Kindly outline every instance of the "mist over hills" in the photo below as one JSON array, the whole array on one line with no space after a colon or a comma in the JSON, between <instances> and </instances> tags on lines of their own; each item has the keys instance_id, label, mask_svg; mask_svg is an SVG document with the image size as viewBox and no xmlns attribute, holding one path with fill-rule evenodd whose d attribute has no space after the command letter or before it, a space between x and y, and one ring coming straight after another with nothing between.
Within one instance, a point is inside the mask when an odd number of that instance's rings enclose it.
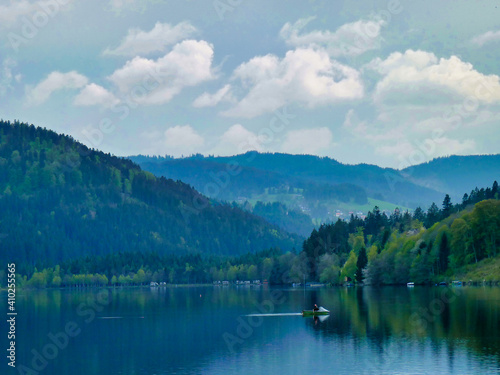
<instances>
[{"instance_id":1,"label":"mist over hills","mask_svg":"<svg viewBox=\"0 0 500 375\"><path fill-rule=\"evenodd\" d=\"M497 180L500 176L500 154L490 155L453 156L437 158L425 163L403 169L401 172L407 179L419 185L429 187L443 193L448 193L453 199L458 201L462 199L464 192L469 192L477 186L488 186L491 180Z\"/></svg>"}]
</instances>

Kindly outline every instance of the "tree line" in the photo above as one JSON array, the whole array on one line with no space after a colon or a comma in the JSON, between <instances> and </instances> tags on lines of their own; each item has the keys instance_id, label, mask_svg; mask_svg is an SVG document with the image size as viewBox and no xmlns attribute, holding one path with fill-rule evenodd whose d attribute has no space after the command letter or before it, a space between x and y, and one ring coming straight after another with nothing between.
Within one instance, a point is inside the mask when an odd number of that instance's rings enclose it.
<instances>
[{"instance_id":1,"label":"tree line","mask_svg":"<svg viewBox=\"0 0 500 375\"><path fill-rule=\"evenodd\" d=\"M425 212L419 209L412 213L395 211L388 217L376 207L363 219L352 216L350 221L338 220L334 223L325 224L313 230L309 238L305 240L301 252L284 252L278 248L237 256L221 256L201 254L182 255L134 252L114 253L101 256L87 256L25 275L24 281L26 286L37 287L112 285L144 285L151 282L182 283L210 283L214 281L265 280L272 284L298 283L308 281L336 284L348 282L377 285L405 283L411 281L424 284L446 279L465 266L476 264L482 260L499 256L500 234L500 204L498 186L496 180L491 188L473 190L460 204L452 204L448 195L444 198L441 209L431 210L435 203ZM494 278L500 275L490 275Z\"/></svg>"},{"instance_id":2,"label":"tree line","mask_svg":"<svg viewBox=\"0 0 500 375\"><path fill-rule=\"evenodd\" d=\"M261 218L232 205L208 199L183 182L155 176L128 159L120 158L89 148L75 141L72 137L23 123L0 121L0 247L0 262L17 262L19 271L30 276L36 268L40 270L70 259L76 259L87 255L98 256L121 252L156 252L160 254L187 254L195 252L224 255L237 254L276 246L290 250L300 246L302 238L291 235Z\"/></svg>"}]
</instances>

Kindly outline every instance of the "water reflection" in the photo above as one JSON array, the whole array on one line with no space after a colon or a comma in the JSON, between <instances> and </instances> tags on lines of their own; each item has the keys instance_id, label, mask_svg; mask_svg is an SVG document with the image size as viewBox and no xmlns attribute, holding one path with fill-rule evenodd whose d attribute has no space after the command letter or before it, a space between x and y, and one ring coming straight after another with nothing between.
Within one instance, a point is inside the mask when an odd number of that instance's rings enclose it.
<instances>
[{"instance_id":1,"label":"water reflection","mask_svg":"<svg viewBox=\"0 0 500 375\"><path fill-rule=\"evenodd\" d=\"M449 367L453 369L457 348L466 349L469 358L480 361L497 370L500 362L500 332L499 328L500 306L500 289L496 288L410 288L348 288L335 293L324 290L317 293L323 304L328 304L332 312L330 319L320 323L316 321L306 321L306 325L318 337L332 338L341 342L351 339L359 343L366 339L373 350L381 359L387 351L388 353L396 338L399 343L398 351L405 350L416 351L422 355L429 349L435 358L447 357Z\"/></svg>"},{"instance_id":2,"label":"water reflection","mask_svg":"<svg viewBox=\"0 0 500 375\"><path fill-rule=\"evenodd\" d=\"M68 321L76 322L82 330L55 359L51 360L45 371L49 373L78 375L93 373L108 374L229 373L258 373L276 371L283 373L300 373L314 369L324 371L334 368L337 373L392 373L396 372L449 373L496 373L500 363L500 288L328 288L316 289L224 288L201 287L196 288L106 289L106 301L99 299L98 290L73 290L25 291L18 294L17 353L19 363L30 364L33 356L32 350L40 351L50 342L47 334L60 332ZM330 310L330 316L304 317L297 314L316 303ZM238 340L231 352L223 334L230 334ZM2 294L0 309L6 310L6 295ZM6 322L1 322L0 329L6 333ZM251 316L270 312L274 316Z\"/></svg>"}]
</instances>

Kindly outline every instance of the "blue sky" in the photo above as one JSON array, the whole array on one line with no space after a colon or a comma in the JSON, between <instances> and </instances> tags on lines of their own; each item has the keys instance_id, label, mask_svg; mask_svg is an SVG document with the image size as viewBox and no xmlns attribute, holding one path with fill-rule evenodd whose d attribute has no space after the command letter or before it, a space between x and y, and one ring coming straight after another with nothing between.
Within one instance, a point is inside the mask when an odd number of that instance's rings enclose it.
<instances>
[{"instance_id":1,"label":"blue sky","mask_svg":"<svg viewBox=\"0 0 500 375\"><path fill-rule=\"evenodd\" d=\"M250 150L313 154L331 157L345 163L365 163L401 168L451 154L490 154L499 152L500 96L500 3L496 1L361 1L161 0L0 0L0 117L7 120L17 119L68 134L89 146L119 155L150 154L185 156L193 153L229 155Z\"/></svg>"}]
</instances>

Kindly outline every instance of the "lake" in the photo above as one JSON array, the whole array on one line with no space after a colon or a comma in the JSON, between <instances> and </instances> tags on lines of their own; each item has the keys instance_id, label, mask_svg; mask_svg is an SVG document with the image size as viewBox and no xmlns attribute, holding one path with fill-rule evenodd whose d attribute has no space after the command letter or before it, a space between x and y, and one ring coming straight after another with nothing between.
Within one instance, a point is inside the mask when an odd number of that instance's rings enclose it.
<instances>
[{"instance_id":1,"label":"lake","mask_svg":"<svg viewBox=\"0 0 500 375\"><path fill-rule=\"evenodd\" d=\"M16 324L16 366L32 374L218 374L303 374L308 373L339 374L498 374L500 370L500 287L462 287L306 288L236 287L119 288L115 289L18 291L16 305L18 313ZM332 312L325 320L297 315L303 309L311 309L315 302ZM8 326L2 318L2 342L7 349ZM7 312L6 293L2 292L2 311ZM2 373L18 373L4 363Z\"/></svg>"}]
</instances>

